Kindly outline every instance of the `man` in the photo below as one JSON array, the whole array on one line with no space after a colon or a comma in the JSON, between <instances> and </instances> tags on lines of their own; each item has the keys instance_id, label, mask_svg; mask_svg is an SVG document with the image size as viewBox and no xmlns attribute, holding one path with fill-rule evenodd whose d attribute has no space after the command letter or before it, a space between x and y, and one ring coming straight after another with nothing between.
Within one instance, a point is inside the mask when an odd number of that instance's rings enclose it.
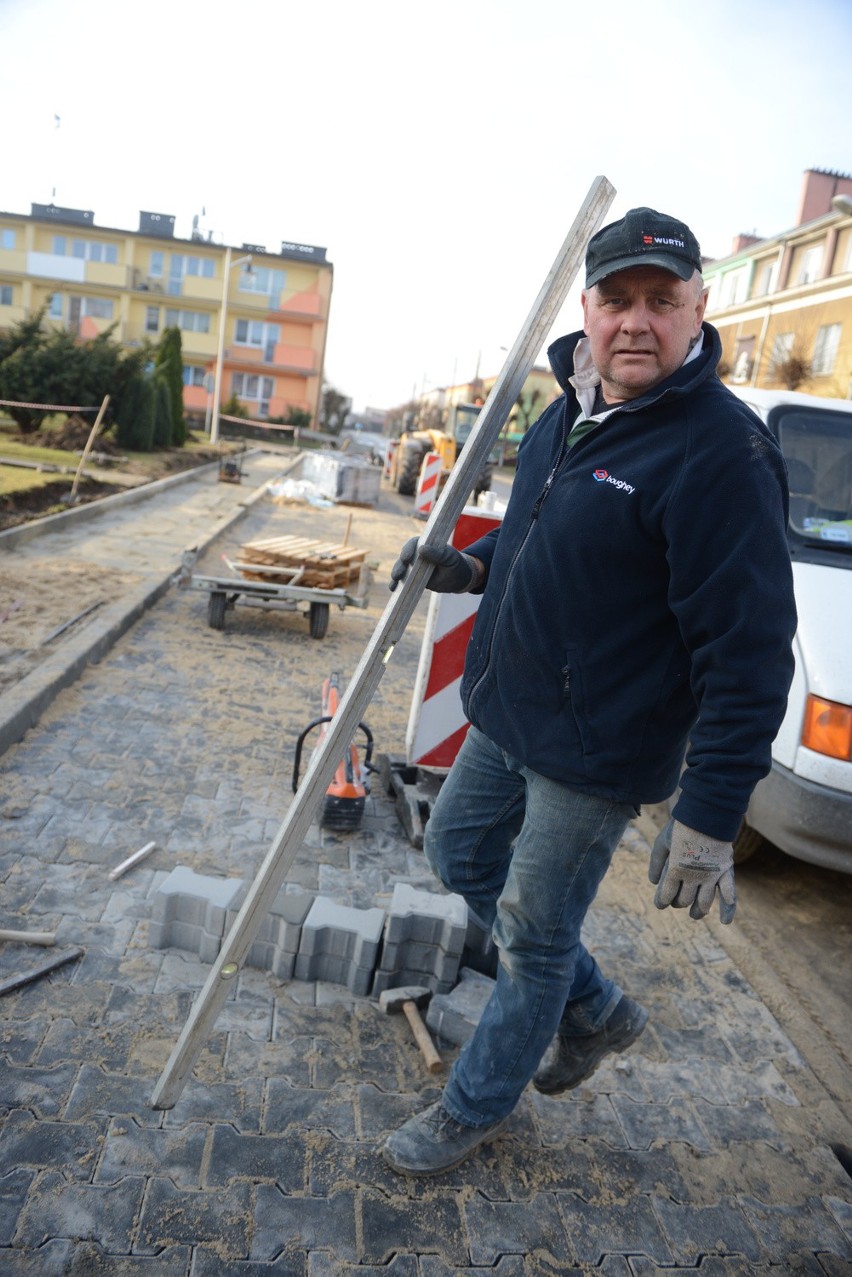
<instances>
[{"instance_id":1,"label":"man","mask_svg":"<svg viewBox=\"0 0 852 1277\"><path fill-rule=\"evenodd\" d=\"M449 546L421 551L435 565L427 586L438 591L483 593L465 664L461 698L471 726L427 824L424 853L441 881L491 927L500 956L495 988L476 1030L451 1071L441 1100L390 1135L382 1151L394 1170L416 1176L449 1170L500 1129L530 1079L541 1092L557 1095L583 1082L607 1054L628 1048L643 1030L648 1013L605 976L580 940L581 926L627 823L643 803L662 802L676 790L685 750L686 766L672 820L653 848L650 871L657 907L687 907L692 919L706 916L718 892L722 923L732 921L735 903L732 845L755 784L770 768L770 745L782 720L791 677L795 610L786 535L787 491L783 459L771 434L715 376L721 348L717 332L703 321L706 301L698 242L683 222L641 207L595 234L587 248L583 332L560 338L548 352L563 393L528 433L520 448L512 495L501 526L461 553ZM393 589L420 550L412 538L391 571Z\"/></svg>"}]
</instances>

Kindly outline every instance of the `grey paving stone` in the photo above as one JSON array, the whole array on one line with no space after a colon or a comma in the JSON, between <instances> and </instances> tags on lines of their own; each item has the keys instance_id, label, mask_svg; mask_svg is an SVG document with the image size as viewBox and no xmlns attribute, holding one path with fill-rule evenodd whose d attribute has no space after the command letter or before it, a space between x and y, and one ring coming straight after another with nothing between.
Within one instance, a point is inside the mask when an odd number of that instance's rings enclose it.
<instances>
[{"instance_id":1,"label":"grey paving stone","mask_svg":"<svg viewBox=\"0 0 852 1277\"><path fill-rule=\"evenodd\" d=\"M461 968L458 982L450 992L433 997L428 1006L426 1014L427 1025L434 1033L446 1041L462 1046L473 1034L495 986L495 980L471 968Z\"/></svg>"},{"instance_id":2,"label":"grey paving stone","mask_svg":"<svg viewBox=\"0 0 852 1277\"><path fill-rule=\"evenodd\" d=\"M776 1262L791 1254L805 1251L824 1252L852 1261L852 1240L846 1236L827 1206L817 1196L789 1203L777 1203L768 1204L753 1197L742 1195L739 1201L748 1222L760 1238L764 1252Z\"/></svg>"},{"instance_id":3,"label":"grey paving stone","mask_svg":"<svg viewBox=\"0 0 852 1277\"><path fill-rule=\"evenodd\" d=\"M63 1112L64 1121L77 1121L100 1114L134 1116L142 1125L159 1125L161 1116L150 1109L145 1080L120 1074L109 1074L96 1067L82 1064Z\"/></svg>"},{"instance_id":4,"label":"grey paving stone","mask_svg":"<svg viewBox=\"0 0 852 1277\"><path fill-rule=\"evenodd\" d=\"M127 1177L117 1184L108 1186L68 1184L61 1172L47 1171L38 1177L19 1216L15 1242L23 1248L32 1249L58 1238L97 1240L107 1251L123 1255L130 1252L146 1183L143 1177Z\"/></svg>"},{"instance_id":5,"label":"grey paving stone","mask_svg":"<svg viewBox=\"0 0 852 1277\"><path fill-rule=\"evenodd\" d=\"M132 1119L110 1121L103 1145L103 1149L94 1179L96 1183L108 1184L117 1182L127 1174L168 1175L178 1188L199 1188L202 1163L207 1135L207 1126L198 1123L171 1130L141 1127Z\"/></svg>"},{"instance_id":6,"label":"grey paving stone","mask_svg":"<svg viewBox=\"0 0 852 1277\"><path fill-rule=\"evenodd\" d=\"M418 1256L409 1254L401 1255L397 1253L388 1265L340 1265L327 1251L315 1251L308 1256L308 1277L421 1277L424 1272L422 1257L418 1264ZM463 1270L452 1270L444 1268L440 1277L452 1277L456 1274L461 1277Z\"/></svg>"},{"instance_id":7,"label":"grey paving stone","mask_svg":"<svg viewBox=\"0 0 852 1277\"><path fill-rule=\"evenodd\" d=\"M638 1103L626 1096L613 1095L612 1103L626 1134L629 1146L636 1149L646 1149L656 1142L682 1141L697 1149L709 1150L710 1143L695 1115L690 1104L682 1100L674 1100L666 1104Z\"/></svg>"},{"instance_id":8,"label":"grey paving stone","mask_svg":"<svg viewBox=\"0 0 852 1277\"><path fill-rule=\"evenodd\" d=\"M130 1023L82 1027L69 1019L55 1019L46 1034L38 1053L38 1063L46 1067L66 1061L84 1058L101 1068L117 1072L126 1068L138 1033L138 1025Z\"/></svg>"},{"instance_id":9,"label":"grey paving stone","mask_svg":"<svg viewBox=\"0 0 852 1277\"><path fill-rule=\"evenodd\" d=\"M88 1182L92 1179L104 1132L105 1123L73 1123L54 1121L36 1121L28 1111L19 1109L11 1112L0 1128L0 1175L5 1175L16 1167L37 1169L50 1168L61 1169L68 1179Z\"/></svg>"},{"instance_id":10,"label":"grey paving stone","mask_svg":"<svg viewBox=\"0 0 852 1277\"><path fill-rule=\"evenodd\" d=\"M194 1077L190 1079L172 1109L157 1115L166 1126L181 1126L192 1121L229 1122L240 1132L260 1132L264 1081L253 1069L244 1076L235 1082L203 1082ZM143 1097L148 1100L152 1085L143 1088ZM153 1110L147 1109L149 1121Z\"/></svg>"},{"instance_id":11,"label":"grey paving stone","mask_svg":"<svg viewBox=\"0 0 852 1277\"><path fill-rule=\"evenodd\" d=\"M306 1176L306 1147L309 1142L304 1131L297 1129L285 1136L242 1134L226 1123L218 1123L213 1128L203 1187L224 1187L234 1180L273 1181L285 1194L304 1192Z\"/></svg>"},{"instance_id":12,"label":"grey paving stone","mask_svg":"<svg viewBox=\"0 0 852 1277\"><path fill-rule=\"evenodd\" d=\"M605 1141L612 1147L623 1149L628 1147L626 1136L613 1107L609 1096L591 1094L587 1092L574 1092L558 1098L551 1098L532 1090L529 1098L536 1116L536 1123L542 1143L546 1145L563 1145L581 1138L593 1136Z\"/></svg>"},{"instance_id":13,"label":"grey paving stone","mask_svg":"<svg viewBox=\"0 0 852 1277\"><path fill-rule=\"evenodd\" d=\"M725 1147L734 1142L753 1142L761 1140L783 1148L788 1142L762 1100L748 1100L740 1104L709 1104L697 1099L694 1103L695 1111L704 1129L713 1143Z\"/></svg>"},{"instance_id":14,"label":"grey paving stone","mask_svg":"<svg viewBox=\"0 0 852 1277\"><path fill-rule=\"evenodd\" d=\"M296 1088L273 1077L268 1083L264 1121L264 1128L266 1133L284 1133L289 1131L326 1129L341 1139L352 1139L356 1133L351 1088L335 1088L329 1091L320 1091L308 1088Z\"/></svg>"},{"instance_id":15,"label":"grey paving stone","mask_svg":"<svg viewBox=\"0 0 852 1277\"><path fill-rule=\"evenodd\" d=\"M256 1191L255 1221L250 1258L257 1260L271 1260L280 1254L329 1248L339 1261L357 1262L361 1259L356 1241L355 1193L340 1191L327 1198L321 1198L283 1194L277 1187L261 1184Z\"/></svg>"},{"instance_id":16,"label":"grey paving stone","mask_svg":"<svg viewBox=\"0 0 852 1277\"><path fill-rule=\"evenodd\" d=\"M422 1255L419 1260L420 1266L419 1277L482 1277L482 1269L478 1267L450 1267L440 1257L432 1255ZM525 1277L526 1272L524 1257L517 1255L507 1255L500 1258L496 1264L488 1268L489 1277ZM542 1277L547 1277L548 1270L544 1265L540 1256L536 1256L536 1264L541 1266ZM559 1268L564 1277L573 1277L579 1270L570 1270Z\"/></svg>"},{"instance_id":17,"label":"grey paving stone","mask_svg":"<svg viewBox=\"0 0 852 1277\"><path fill-rule=\"evenodd\" d=\"M42 1018L19 1020L10 1018L0 1024L0 1056L10 1064L21 1065L32 1064L50 1023ZM6 1103L5 1094L0 1100L0 1104Z\"/></svg>"},{"instance_id":18,"label":"grey paving stone","mask_svg":"<svg viewBox=\"0 0 852 1277\"><path fill-rule=\"evenodd\" d=\"M614 1250L613 1239L617 1237L619 1250L625 1254L646 1254L659 1264L670 1264L673 1259L668 1240L655 1215L650 1200L644 1196L635 1196L622 1203L592 1204L584 1201L577 1195L558 1192L556 1197L570 1246L569 1258L574 1262L599 1264L604 1255Z\"/></svg>"},{"instance_id":19,"label":"grey paving stone","mask_svg":"<svg viewBox=\"0 0 852 1277\"><path fill-rule=\"evenodd\" d=\"M138 1227L138 1240L134 1248L135 1252L157 1254L163 1247L178 1244L212 1244L223 1261L248 1257L252 1210L252 1197L250 1185L243 1183L231 1184L227 1190L193 1192L179 1189L168 1179L154 1178L148 1183Z\"/></svg>"},{"instance_id":20,"label":"grey paving stone","mask_svg":"<svg viewBox=\"0 0 852 1277\"><path fill-rule=\"evenodd\" d=\"M556 1196L549 1193L534 1193L525 1201L488 1202L478 1193L462 1207L470 1241L470 1259L474 1265L494 1265L503 1254L512 1253L525 1255L531 1252L542 1253L568 1265L576 1264L576 1241L566 1233Z\"/></svg>"},{"instance_id":21,"label":"grey paving stone","mask_svg":"<svg viewBox=\"0 0 852 1277\"><path fill-rule=\"evenodd\" d=\"M678 1203L657 1196L652 1200L654 1209L670 1245L676 1262L683 1265L693 1264L697 1266L702 1257L715 1253L721 1256L739 1255L756 1262L763 1257L760 1243L738 1203L729 1197L712 1206L695 1206Z\"/></svg>"},{"instance_id":22,"label":"grey paving stone","mask_svg":"<svg viewBox=\"0 0 852 1277\"><path fill-rule=\"evenodd\" d=\"M470 1257L465 1244L459 1204L454 1196L435 1194L423 1200L400 1198L391 1199L366 1192L362 1194L361 1211L363 1232L362 1257L367 1263L384 1264L399 1250L437 1253L451 1264L466 1265Z\"/></svg>"},{"instance_id":23,"label":"grey paving stone","mask_svg":"<svg viewBox=\"0 0 852 1277\"><path fill-rule=\"evenodd\" d=\"M26 1199L30 1188L37 1174L37 1170L18 1167L0 1174L0 1247L10 1246L16 1231L18 1218Z\"/></svg>"},{"instance_id":24,"label":"grey paving stone","mask_svg":"<svg viewBox=\"0 0 852 1277\"><path fill-rule=\"evenodd\" d=\"M272 1262L230 1259L227 1264L227 1270L223 1269L223 1260L213 1248L197 1247L194 1252L190 1277L227 1277L248 1277L308 1277L310 1270L309 1265L311 1257L303 1252L292 1254L282 1254Z\"/></svg>"},{"instance_id":25,"label":"grey paving stone","mask_svg":"<svg viewBox=\"0 0 852 1277\"><path fill-rule=\"evenodd\" d=\"M0 1271L7 1277L49 1277L73 1272L70 1266L75 1247L73 1242L65 1239L50 1241L36 1251L24 1251L3 1245L0 1249Z\"/></svg>"},{"instance_id":26,"label":"grey paving stone","mask_svg":"<svg viewBox=\"0 0 852 1277\"><path fill-rule=\"evenodd\" d=\"M64 1107L69 1095L74 1089L79 1067L76 1062L45 1067L31 1067L8 1065L3 1069L3 1089L0 1095L0 1104L12 1108L29 1108L44 1118L55 1118Z\"/></svg>"}]
</instances>

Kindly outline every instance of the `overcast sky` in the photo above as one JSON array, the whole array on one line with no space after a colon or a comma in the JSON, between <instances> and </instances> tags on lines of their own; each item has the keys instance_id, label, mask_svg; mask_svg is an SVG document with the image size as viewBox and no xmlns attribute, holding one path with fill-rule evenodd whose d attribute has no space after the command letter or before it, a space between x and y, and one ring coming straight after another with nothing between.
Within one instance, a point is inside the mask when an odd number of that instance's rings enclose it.
<instances>
[{"instance_id":1,"label":"overcast sky","mask_svg":"<svg viewBox=\"0 0 852 1277\"><path fill-rule=\"evenodd\" d=\"M852 4L841 0L708 0L691 6L680 0L597 0L436 0L416 6L400 0L245 0L230 6L155 0L130 8L105 0L0 0L2 159L0 209L27 214L33 201L94 210L96 224L137 230L139 209L175 215L175 234L189 238L195 214L220 242L280 248L282 239L325 246L335 269L325 375L357 407L393 407L423 389L474 376L499 372L592 181L603 173L618 191L606 221L644 203L689 222L707 255L724 257L738 231L770 236L794 224L803 170L811 167L852 172L849 88L852 59ZM580 327L578 283L551 334Z\"/></svg>"}]
</instances>

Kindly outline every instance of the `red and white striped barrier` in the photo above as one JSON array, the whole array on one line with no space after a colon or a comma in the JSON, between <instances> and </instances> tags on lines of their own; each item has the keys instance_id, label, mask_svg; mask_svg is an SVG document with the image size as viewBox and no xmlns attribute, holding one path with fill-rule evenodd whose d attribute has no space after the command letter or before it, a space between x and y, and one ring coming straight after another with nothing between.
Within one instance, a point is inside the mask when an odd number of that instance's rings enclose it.
<instances>
[{"instance_id":1,"label":"red and white striped barrier","mask_svg":"<svg viewBox=\"0 0 852 1277\"><path fill-rule=\"evenodd\" d=\"M435 594L431 596L411 707L406 738L407 763L438 773L448 772L470 726L463 713L459 691L467 647L481 596L470 594ZM500 524L503 511L487 511L468 506L463 509L449 542L457 549L463 549Z\"/></svg>"},{"instance_id":2,"label":"red and white striped barrier","mask_svg":"<svg viewBox=\"0 0 852 1277\"><path fill-rule=\"evenodd\" d=\"M427 519L431 513L434 506L439 492L442 467L441 455L436 452L428 452L425 457L421 467L415 497L415 504L414 513L415 517Z\"/></svg>"}]
</instances>

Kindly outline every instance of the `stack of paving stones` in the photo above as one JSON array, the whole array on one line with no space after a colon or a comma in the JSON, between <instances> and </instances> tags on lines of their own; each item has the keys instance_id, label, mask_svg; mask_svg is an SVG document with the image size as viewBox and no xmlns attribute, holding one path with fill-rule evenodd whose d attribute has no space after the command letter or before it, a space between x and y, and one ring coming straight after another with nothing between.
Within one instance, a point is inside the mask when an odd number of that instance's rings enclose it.
<instances>
[{"instance_id":1,"label":"stack of paving stones","mask_svg":"<svg viewBox=\"0 0 852 1277\"><path fill-rule=\"evenodd\" d=\"M396 883L388 914L378 908L361 909L298 890L281 888L247 955L247 965L270 971L279 978L326 982L343 986L356 996L378 996L386 989L419 984L437 994L448 994L457 983L460 963L469 933L467 907L461 896L424 892L404 883ZM191 952L207 963L215 960L249 889L244 881L200 874L179 865L158 884L153 897L149 941L152 949L173 947Z\"/></svg>"}]
</instances>

